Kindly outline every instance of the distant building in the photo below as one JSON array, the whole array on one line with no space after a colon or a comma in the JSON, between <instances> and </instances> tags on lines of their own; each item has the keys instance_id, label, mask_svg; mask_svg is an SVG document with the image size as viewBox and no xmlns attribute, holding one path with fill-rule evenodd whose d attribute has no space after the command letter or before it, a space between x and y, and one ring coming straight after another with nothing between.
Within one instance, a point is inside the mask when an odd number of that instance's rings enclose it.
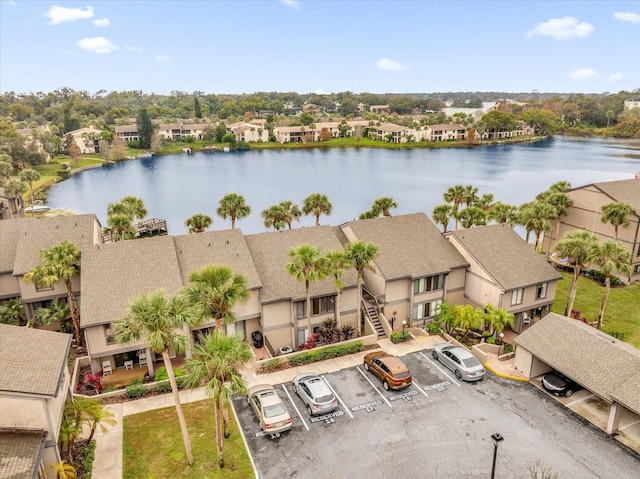
<instances>
[{"instance_id":1,"label":"distant building","mask_svg":"<svg viewBox=\"0 0 640 479\"><path fill-rule=\"evenodd\" d=\"M636 98L634 99L629 99L624 101L624 108L627 110L631 110L636 108L640 108L640 98Z\"/></svg>"}]
</instances>

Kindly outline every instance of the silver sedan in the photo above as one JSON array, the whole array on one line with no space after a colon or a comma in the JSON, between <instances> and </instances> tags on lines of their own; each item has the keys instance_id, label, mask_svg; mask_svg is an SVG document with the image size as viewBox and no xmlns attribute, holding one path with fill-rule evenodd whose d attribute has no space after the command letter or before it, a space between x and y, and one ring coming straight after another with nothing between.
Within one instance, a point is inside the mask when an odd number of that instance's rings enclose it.
<instances>
[{"instance_id":1,"label":"silver sedan","mask_svg":"<svg viewBox=\"0 0 640 479\"><path fill-rule=\"evenodd\" d=\"M486 373L485 369L479 361L472 355L470 351L463 347L454 345L450 343L441 343L434 346L432 353L433 358L438 360L453 372L458 380L471 381L476 381L482 379Z\"/></svg>"}]
</instances>

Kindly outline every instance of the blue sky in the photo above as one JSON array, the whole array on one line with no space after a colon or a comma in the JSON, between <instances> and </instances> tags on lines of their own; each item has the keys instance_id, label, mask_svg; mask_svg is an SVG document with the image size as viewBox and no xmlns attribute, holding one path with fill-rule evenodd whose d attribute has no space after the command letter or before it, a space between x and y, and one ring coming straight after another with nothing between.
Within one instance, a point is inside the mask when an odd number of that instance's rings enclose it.
<instances>
[{"instance_id":1,"label":"blue sky","mask_svg":"<svg viewBox=\"0 0 640 479\"><path fill-rule=\"evenodd\" d=\"M640 1L464 1L307 1L303 0L169 1L41 1L0 0L0 91L22 93L54 90L63 86L90 92L131 90L167 94L174 90L221 94L263 91L407 93L420 92L474 91L589 93L615 92L640 88Z\"/></svg>"}]
</instances>

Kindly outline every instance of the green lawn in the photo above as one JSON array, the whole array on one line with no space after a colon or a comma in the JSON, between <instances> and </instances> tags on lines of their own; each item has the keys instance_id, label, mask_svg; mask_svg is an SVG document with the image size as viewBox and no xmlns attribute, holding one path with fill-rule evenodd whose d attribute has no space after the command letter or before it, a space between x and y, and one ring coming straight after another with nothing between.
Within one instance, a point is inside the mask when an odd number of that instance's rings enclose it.
<instances>
[{"instance_id":1,"label":"green lawn","mask_svg":"<svg viewBox=\"0 0 640 479\"><path fill-rule=\"evenodd\" d=\"M246 479L254 477L254 472L246 449L232 412L230 411L230 423L231 436L224 441L224 450L225 468L221 470L218 466L215 442L215 425L213 409L210 399L183 405L193 449L194 464L190 469L187 465L186 455L176 412L174 406L125 417L123 425L123 479L194 478Z\"/></svg>"},{"instance_id":2,"label":"green lawn","mask_svg":"<svg viewBox=\"0 0 640 479\"><path fill-rule=\"evenodd\" d=\"M604 322L602 330L608 333L618 332L624 334L624 341L632 344L640 349L640 284L632 284L622 288L612 288L605 311ZM586 317L589 322L597 321L601 302L605 291L604 287L591 280L580 276L577 291L576 298L573 309L579 310L582 316ZM564 279L559 282L555 300L552 311L559 314L563 314L569 287L570 287L572 275L568 273L561 273Z\"/></svg>"}]
</instances>

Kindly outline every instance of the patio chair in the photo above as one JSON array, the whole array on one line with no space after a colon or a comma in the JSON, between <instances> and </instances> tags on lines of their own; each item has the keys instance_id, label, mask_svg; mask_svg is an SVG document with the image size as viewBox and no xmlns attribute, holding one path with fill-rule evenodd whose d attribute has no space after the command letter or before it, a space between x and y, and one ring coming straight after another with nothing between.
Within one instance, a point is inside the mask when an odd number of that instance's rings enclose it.
<instances>
[{"instance_id":1,"label":"patio chair","mask_svg":"<svg viewBox=\"0 0 640 479\"><path fill-rule=\"evenodd\" d=\"M531 320L531 319L526 312L524 312L522 318L522 323L525 324L530 324Z\"/></svg>"},{"instance_id":2,"label":"patio chair","mask_svg":"<svg viewBox=\"0 0 640 479\"><path fill-rule=\"evenodd\" d=\"M147 356L145 351L140 351L138 355L139 362L139 366L141 367L147 365L148 363L148 361Z\"/></svg>"},{"instance_id":3,"label":"patio chair","mask_svg":"<svg viewBox=\"0 0 640 479\"><path fill-rule=\"evenodd\" d=\"M133 360L126 360L128 361L124 361L125 370L133 369Z\"/></svg>"},{"instance_id":4,"label":"patio chair","mask_svg":"<svg viewBox=\"0 0 640 479\"><path fill-rule=\"evenodd\" d=\"M111 374L112 374L112 368L111 363L108 359L107 361L103 361L102 364L103 376L105 376Z\"/></svg>"}]
</instances>

